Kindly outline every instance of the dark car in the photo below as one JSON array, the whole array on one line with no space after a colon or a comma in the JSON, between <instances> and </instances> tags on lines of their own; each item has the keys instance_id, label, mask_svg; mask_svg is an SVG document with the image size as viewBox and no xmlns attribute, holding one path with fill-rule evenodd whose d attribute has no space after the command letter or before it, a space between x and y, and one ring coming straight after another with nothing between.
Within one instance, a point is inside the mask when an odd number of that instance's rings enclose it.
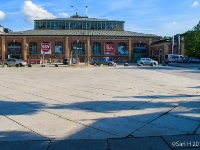
<instances>
[{"instance_id":1,"label":"dark car","mask_svg":"<svg viewBox=\"0 0 200 150\"><path fill-rule=\"evenodd\" d=\"M64 58L62 62L64 65L69 65L70 59L68 58ZM76 59L74 58L72 58L73 62L74 65L76 63Z\"/></svg>"},{"instance_id":2,"label":"dark car","mask_svg":"<svg viewBox=\"0 0 200 150\"><path fill-rule=\"evenodd\" d=\"M184 58L183 62L184 61L186 63L200 63L200 60L198 58L192 57L187 57L189 58Z\"/></svg>"},{"instance_id":3,"label":"dark car","mask_svg":"<svg viewBox=\"0 0 200 150\"><path fill-rule=\"evenodd\" d=\"M100 58L92 59L94 60L90 63L95 66L97 65L101 66L99 65L104 65L113 66L114 64L114 63L111 58L107 57L102 57L104 58Z\"/></svg>"}]
</instances>

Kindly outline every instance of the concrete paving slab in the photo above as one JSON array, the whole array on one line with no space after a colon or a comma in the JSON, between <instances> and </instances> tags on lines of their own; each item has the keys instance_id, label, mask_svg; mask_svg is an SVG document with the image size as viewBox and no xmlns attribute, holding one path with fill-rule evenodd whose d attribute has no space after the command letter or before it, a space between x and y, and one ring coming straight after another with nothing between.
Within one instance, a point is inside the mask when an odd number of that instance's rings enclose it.
<instances>
[{"instance_id":1,"label":"concrete paving slab","mask_svg":"<svg viewBox=\"0 0 200 150\"><path fill-rule=\"evenodd\" d=\"M55 141L51 142L48 149L51 150L80 150L80 149L83 150L91 150L89 149L94 150L92 149L97 150L106 150L108 149L108 145L106 140L64 140L62 141Z\"/></svg>"},{"instance_id":2,"label":"concrete paving slab","mask_svg":"<svg viewBox=\"0 0 200 150\"><path fill-rule=\"evenodd\" d=\"M13 115L17 115L22 114L33 111L38 111L32 107L26 105L22 103L18 104L20 105L15 105L11 107L7 108L4 108L0 109L0 114L7 115L5 116Z\"/></svg>"},{"instance_id":3,"label":"concrete paving slab","mask_svg":"<svg viewBox=\"0 0 200 150\"><path fill-rule=\"evenodd\" d=\"M108 143L109 143L110 150L142 150L149 149L158 150L156 149L163 150L171 150L171 148L159 137L148 137L146 138L134 138L118 139L108 139Z\"/></svg>"},{"instance_id":4,"label":"concrete paving slab","mask_svg":"<svg viewBox=\"0 0 200 150\"><path fill-rule=\"evenodd\" d=\"M127 110L131 108L131 106L124 106L108 103L104 104L99 106L93 107L93 110L100 112L110 113L119 111L123 110Z\"/></svg>"},{"instance_id":5,"label":"concrete paving slab","mask_svg":"<svg viewBox=\"0 0 200 150\"><path fill-rule=\"evenodd\" d=\"M165 116L160 117L152 122L150 123L153 124L164 127L169 128L174 130L178 130L184 132L191 133L191 134L196 130L199 125L199 122L197 121L195 121L183 118L167 115L163 115Z\"/></svg>"},{"instance_id":6,"label":"concrete paving slab","mask_svg":"<svg viewBox=\"0 0 200 150\"><path fill-rule=\"evenodd\" d=\"M50 139L46 138L45 137L38 134L24 127L20 127L22 128L16 128L12 130L11 129L2 131L0 131L0 141L16 141L23 140L21 141L34 140L48 140Z\"/></svg>"},{"instance_id":7,"label":"concrete paving slab","mask_svg":"<svg viewBox=\"0 0 200 150\"><path fill-rule=\"evenodd\" d=\"M130 134L143 126L144 126L144 123L138 121L125 119L126 118L116 117L112 117L114 118L110 118L102 120L91 125L91 127L93 127L106 132L114 134L119 136L124 137L128 136Z\"/></svg>"},{"instance_id":8,"label":"concrete paving slab","mask_svg":"<svg viewBox=\"0 0 200 150\"><path fill-rule=\"evenodd\" d=\"M188 108L182 107L177 107L175 108L168 113L168 115L171 115L180 117L189 119L199 121L200 123L200 111Z\"/></svg>"},{"instance_id":9,"label":"concrete paving slab","mask_svg":"<svg viewBox=\"0 0 200 150\"><path fill-rule=\"evenodd\" d=\"M79 110L81 111L77 110L74 110L76 111L71 111L71 112L69 111L66 113L67 112L63 112L59 115L62 117L67 119L72 120L76 122L78 122L85 125L90 125L97 122L107 118L109 118L112 116L110 115L105 113L90 111L84 110L86 111Z\"/></svg>"},{"instance_id":10,"label":"concrete paving slab","mask_svg":"<svg viewBox=\"0 0 200 150\"><path fill-rule=\"evenodd\" d=\"M49 121L45 122L44 122L37 124L28 126L28 128L41 135L47 138L61 138L69 136L75 133L79 128L83 128L84 126L78 123L73 122L66 119L60 118Z\"/></svg>"},{"instance_id":11,"label":"concrete paving slab","mask_svg":"<svg viewBox=\"0 0 200 150\"><path fill-rule=\"evenodd\" d=\"M56 138L56 140L60 140L73 139L107 139L108 137L111 138L119 138L121 137L114 134L109 133L98 129L93 128L89 126L86 127L82 128L81 128L76 131L76 133L72 134L69 136L60 138Z\"/></svg>"},{"instance_id":12,"label":"concrete paving slab","mask_svg":"<svg viewBox=\"0 0 200 150\"><path fill-rule=\"evenodd\" d=\"M180 135L178 136L163 136L163 138L171 148L175 149L175 148L179 149L178 148L180 149L187 148L196 148L200 149L200 135Z\"/></svg>"},{"instance_id":13,"label":"concrete paving slab","mask_svg":"<svg viewBox=\"0 0 200 150\"><path fill-rule=\"evenodd\" d=\"M3 150L37 150L35 149L40 150L46 150L48 148L50 141L15 141L17 142L9 141L0 141L0 149Z\"/></svg>"},{"instance_id":14,"label":"concrete paving slab","mask_svg":"<svg viewBox=\"0 0 200 150\"><path fill-rule=\"evenodd\" d=\"M196 131L195 134L200 134L200 125L199 127Z\"/></svg>"},{"instance_id":15,"label":"concrete paving slab","mask_svg":"<svg viewBox=\"0 0 200 150\"><path fill-rule=\"evenodd\" d=\"M177 130L175 130L168 128L163 127L152 124L146 124L146 125L142 127L138 130L131 134L135 137L144 137L157 136L172 135L176 135L187 134L186 132L182 132Z\"/></svg>"},{"instance_id":16,"label":"concrete paving slab","mask_svg":"<svg viewBox=\"0 0 200 150\"><path fill-rule=\"evenodd\" d=\"M187 101L183 103L180 104L180 106L188 108L195 109L200 111L200 99L198 100L193 100Z\"/></svg>"},{"instance_id":17,"label":"concrete paving slab","mask_svg":"<svg viewBox=\"0 0 200 150\"><path fill-rule=\"evenodd\" d=\"M51 120L57 119L59 117L52 114L39 110L37 111L29 112L24 114L16 115L9 116L9 118L10 118L15 121L23 125L24 126L28 126L32 125L37 124Z\"/></svg>"}]
</instances>

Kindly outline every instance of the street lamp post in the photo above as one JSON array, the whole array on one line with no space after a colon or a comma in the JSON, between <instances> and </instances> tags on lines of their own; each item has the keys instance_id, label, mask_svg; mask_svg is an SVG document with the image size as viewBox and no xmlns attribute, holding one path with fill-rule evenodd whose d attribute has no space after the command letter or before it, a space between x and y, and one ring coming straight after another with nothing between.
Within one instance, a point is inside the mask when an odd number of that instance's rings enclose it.
<instances>
[{"instance_id":1,"label":"street lamp post","mask_svg":"<svg viewBox=\"0 0 200 150\"><path fill-rule=\"evenodd\" d=\"M77 60L76 58L78 64L79 64L78 51L78 46L79 40L77 40L76 49L76 56Z\"/></svg>"},{"instance_id":2,"label":"street lamp post","mask_svg":"<svg viewBox=\"0 0 200 150\"><path fill-rule=\"evenodd\" d=\"M42 54L43 58L42 59L42 63L41 67L45 67L44 60L45 53L43 52Z\"/></svg>"}]
</instances>

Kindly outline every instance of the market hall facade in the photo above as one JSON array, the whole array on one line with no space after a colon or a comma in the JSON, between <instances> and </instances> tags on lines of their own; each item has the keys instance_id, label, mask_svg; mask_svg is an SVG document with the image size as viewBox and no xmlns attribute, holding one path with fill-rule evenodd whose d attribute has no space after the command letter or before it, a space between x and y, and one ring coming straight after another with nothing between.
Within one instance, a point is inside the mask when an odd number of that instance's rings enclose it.
<instances>
[{"instance_id":1,"label":"market hall facade","mask_svg":"<svg viewBox=\"0 0 200 150\"><path fill-rule=\"evenodd\" d=\"M98 57L111 57L115 61L137 61L137 59L141 57L150 56L151 52L150 47L153 42L159 41L161 37L151 34L146 34L128 31L124 31L124 26L125 22L123 21L110 20L93 18L89 18L86 16L79 16L77 14L69 18L44 19L42 20L34 20L34 29L24 31L1 34L0 37L0 61L9 58L16 58L26 60L36 60L40 58L44 54L45 59L50 59L61 60L64 58L76 57L80 58L80 61L83 62L87 56L91 59Z\"/></svg>"}]
</instances>

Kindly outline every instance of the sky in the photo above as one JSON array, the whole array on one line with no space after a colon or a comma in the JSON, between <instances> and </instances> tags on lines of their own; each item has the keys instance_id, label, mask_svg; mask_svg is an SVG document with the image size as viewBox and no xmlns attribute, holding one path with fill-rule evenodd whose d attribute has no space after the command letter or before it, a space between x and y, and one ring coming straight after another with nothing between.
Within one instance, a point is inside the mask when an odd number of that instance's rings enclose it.
<instances>
[{"instance_id":1,"label":"sky","mask_svg":"<svg viewBox=\"0 0 200 150\"><path fill-rule=\"evenodd\" d=\"M172 36L176 34L180 34L192 29L200 20L200 8L199 1L193 0L41 0L0 0L0 24L5 28L9 28L14 31L29 30L34 29L34 20L39 19L63 18L67 18L75 14L76 12L80 15L86 15L86 4L88 7L88 18L95 18L113 20L125 21L125 30L135 32L149 34L154 34L160 36Z\"/></svg>"}]
</instances>

